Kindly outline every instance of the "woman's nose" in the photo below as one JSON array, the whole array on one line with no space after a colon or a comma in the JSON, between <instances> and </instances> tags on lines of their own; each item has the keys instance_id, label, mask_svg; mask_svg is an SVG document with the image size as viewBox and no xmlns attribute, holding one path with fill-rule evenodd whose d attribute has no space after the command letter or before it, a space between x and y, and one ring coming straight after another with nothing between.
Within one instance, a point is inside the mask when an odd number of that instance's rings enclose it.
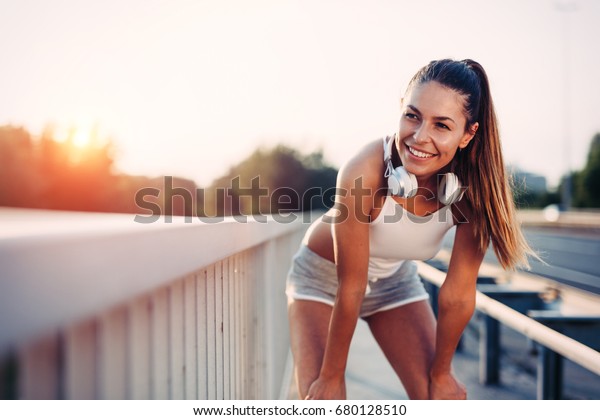
<instances>
[{"instance_id":1,"label":"woman's nose","mask_svg":"<svg viewBox=\"0 0 600 420\"><path fill-rule=\"evenodd\" d=\"M415 140L417 143L421 143L429 141L430 137L429 136L428 130L426 126L426 124L421 124L416 130L414 136Z\"/></svg>"}]
</instances>

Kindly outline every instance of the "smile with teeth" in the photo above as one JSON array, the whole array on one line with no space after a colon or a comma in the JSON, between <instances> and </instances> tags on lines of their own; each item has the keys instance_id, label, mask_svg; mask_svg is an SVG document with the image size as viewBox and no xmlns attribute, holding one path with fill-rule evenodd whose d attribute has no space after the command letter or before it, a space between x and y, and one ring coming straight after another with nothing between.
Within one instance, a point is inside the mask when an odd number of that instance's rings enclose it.
<instances>
[{"instance_id":1,"label":"smile with teeth","mask_svg":"<svg viewBox=\"0 0 600 420\"><path fill-rule=\"evenodd\" d=\"M416 157L423 158L428 158L434 156L434 154L422 152L415 149L409 146L407 146L411 154L415 155Z\"/></svg>"}]
</instances>

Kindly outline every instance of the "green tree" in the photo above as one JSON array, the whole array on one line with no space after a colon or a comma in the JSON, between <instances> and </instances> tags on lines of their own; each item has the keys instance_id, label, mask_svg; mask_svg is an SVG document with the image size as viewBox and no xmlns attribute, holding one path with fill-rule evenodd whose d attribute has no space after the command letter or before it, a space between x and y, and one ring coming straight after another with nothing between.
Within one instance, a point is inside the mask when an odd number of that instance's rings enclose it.
<instances>
[{"instance_id":1,"label":"green tree","mask_svg":"<svg viewBox=\"0 0 600 420\"><path fill-rule=\"evenodd\" d=\"M572 176L572 182L574 193L573 205L577 207L600 208L600 133L597 133L592 139L585 167L581 171L575 172Z\"/></svg>"},{"instance_id":2,"label":"green tree","mask_svg":"<svg viewBox=\"0 0 600 420\"><path fill-rule=\"evenodd\" d=\"M203 204L200 213L207 216L269 214L288 211L292 212L325 209L331 206L337 170L326 163L321 151L304 156L292 148L283 145L279 145L269 150L259 149L243 161L233 167L223 176L215 180L202 194L198 201Z\"/></svg>"},{"instance_id":3,"label":"green tree","mask_svg":"<svg viewBox=\"0 0 600 420\"><path fill-rule=\"evenodd\" d=\"M102 212L135 212L133 186L140 184L125 181L123 175L115 176L112 141L102 140L93 135L89 144L82 147L74 145L71 138L62 143L55 140L52 126L47 126L40 137L36 139L23 127L8 126L0 126L0 206L24 207L61 210L97 211Z\"/></svg>"},{"instance_id":4,"label":"green tree","mask_svg":"<svg viewBox=\"0 0 600 420\"><path fill-rule=\"evenodd\" d=\"M36 146L30 134L23 127L9 126L1 126L0 131L0 206L33 207L38 207L40 203L38 202L43 186L42 177L38 170L38 162L36 158Z\"/></svg>"}]
</instances>

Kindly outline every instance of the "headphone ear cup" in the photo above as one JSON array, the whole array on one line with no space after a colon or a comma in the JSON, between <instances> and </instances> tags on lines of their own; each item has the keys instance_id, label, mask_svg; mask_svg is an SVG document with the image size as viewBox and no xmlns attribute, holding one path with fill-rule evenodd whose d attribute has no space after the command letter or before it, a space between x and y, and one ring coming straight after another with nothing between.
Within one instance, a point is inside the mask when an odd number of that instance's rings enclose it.
<instances>
[{"instance_id":1,"label":"headphone ear cup","mask_svg":"<svg viewBox=\"0 0 600 420\"><path fill-rule=\"evenodd\" d=\"M402 172L405 179L405 197L408 198L415 196L417 194L418 184L416 177L414 174L407 172L402 166L401 171Z\"/></svg>"},{"instance_id":2,"label":"headphone ear cup","mask_svg":"<svg viewBox=\"0 0 600 420\"><path fill-rule=\"evenodd\" d=\"M388 179L388 187L393 195L405 198L413 197L417 192L418 183L415 175L408 172L402 167L399 167L392 170Z\"/></svg>"},{"instance_id":3,"label":"headphone ear cup","mask_svg":"<svg viewBox=\"0 0 600 420\"><path fill-rule=\"evenodd\" d=\"M438 187L438 199L442 204L447 205L460 201L463 195L462 187L460 182L457 176L453 173L449 172L449 173L444 174L442 178Z\"/></svg>"},{"instance_id":4,"label":"headphone ear cup","mask_svg":"<svg viewBox=\"0 0 600 420\"><path fill-rule=\"evenodd\" d=\"M401 182L398 176L398 174L396 170L391 170L387 179L388 179L388 187L390 191L390 194L396 196L400 195L401 187Z\"/></svg>"}]
</instances>

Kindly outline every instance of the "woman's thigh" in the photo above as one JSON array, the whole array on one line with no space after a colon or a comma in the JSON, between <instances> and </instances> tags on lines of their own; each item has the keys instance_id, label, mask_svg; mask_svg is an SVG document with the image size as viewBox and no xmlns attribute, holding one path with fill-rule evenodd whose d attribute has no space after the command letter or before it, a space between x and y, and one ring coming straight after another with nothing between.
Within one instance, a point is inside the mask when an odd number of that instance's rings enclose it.
<instances>
[{"instance_id":1,"label":"woman's thigh","mask_svg":"<svg viewBox=\"0 0 600 420\"><path fill-rule=\"evenodd\" d=\"M288 307L288 312L290 327L291 348L294 359L295 373L300 399L304 399L312 382L318 378L321 367L327 339L329 323L333 307L320 302L305 300L290 300Z\"/></svg>"},{"instance_id":2,"label":"woman's thigh","mask_svg":"<svg viewBox=\"0 0 600 420\"><path fill-rule=\"evenodd\" d=\"M366 318L373 335L390 363L402 382L408 394L411 399L428 399L429 372L435 352L435 318L427 300L422 300L417 302L411 303L392 309L376 313Z\"/></svg>"}]
</instances>

